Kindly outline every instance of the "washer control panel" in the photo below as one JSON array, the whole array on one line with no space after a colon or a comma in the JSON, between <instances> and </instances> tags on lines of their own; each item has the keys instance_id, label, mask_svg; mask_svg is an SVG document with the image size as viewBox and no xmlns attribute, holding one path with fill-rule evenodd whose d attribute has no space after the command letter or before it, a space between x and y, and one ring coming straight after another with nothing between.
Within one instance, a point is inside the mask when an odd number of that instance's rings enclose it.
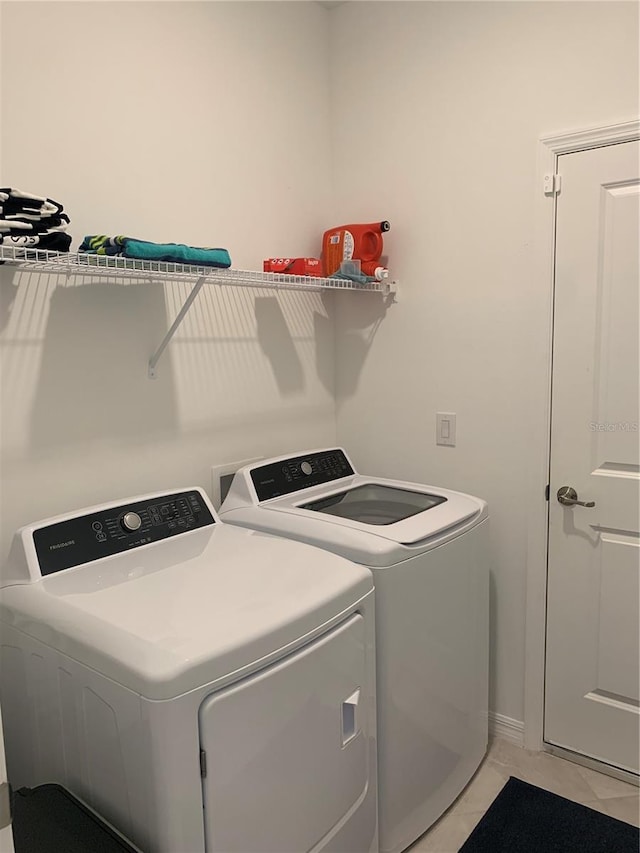
<instances>
[{"instance_id":1,"label":"washer control panel","mask_svg":"<svg viewBox=\"0 0 640 853\"><path fill-rule=\"evenodd\" d=\"M323 484L352 475L355 473L343 451L339 449L333 449L270 463L251 469L251 477L258 499L262 501L289 494L310 487Z\"/></svg>"},{"instance_id":2,"label":"washer control panel","mask_svg":"<svg viewBox=\"0 0 640 853\"><path fill-rule=\"evenodd\" d=\"M33 538L41 574L45 576L68 568L181 534L202 527L214 524L215 520L199 492L189 491L165 495L145 501L130 503L65 520L34 530Z\"/></svg>"}]
</instances>

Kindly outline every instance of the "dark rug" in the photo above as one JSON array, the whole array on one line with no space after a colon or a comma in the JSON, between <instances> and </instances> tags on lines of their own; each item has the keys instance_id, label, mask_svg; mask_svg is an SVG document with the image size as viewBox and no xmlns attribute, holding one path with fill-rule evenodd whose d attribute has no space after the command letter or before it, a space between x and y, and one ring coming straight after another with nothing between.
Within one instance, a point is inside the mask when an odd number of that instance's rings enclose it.
<instances>
[{"instance_id":1,"label":"dark rug","mask_svg":"<svg viewBox=\"0 0 640 853\"><path fill-rule=\"evenodd\" d=\"M512 776L498 795L458 853L638 853L640 846L640 830L631 825L532 785Z\"/></svg>"},{"instance_id":2,"label":"dark rug","mask_svg":"<svg viewBox=\"0 0 640 853\"><path fill-rule=\"evenodd\" d=\"M52 784L45 784L33 789L23 788L13 793L12 802L15 853L134 853L133 849L118 836L92 812L62 787Z\"/></svg>"}]
</instances>

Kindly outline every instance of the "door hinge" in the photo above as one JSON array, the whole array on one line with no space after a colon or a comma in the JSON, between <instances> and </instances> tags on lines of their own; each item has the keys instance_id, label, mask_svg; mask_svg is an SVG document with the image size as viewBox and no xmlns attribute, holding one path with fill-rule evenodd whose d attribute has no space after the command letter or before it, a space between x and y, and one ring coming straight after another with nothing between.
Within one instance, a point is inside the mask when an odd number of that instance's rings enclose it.
<instances>
[{"instance_id":1,"label":"door hinge","mask_svg":"<svg viewBox=\"0 0 640 853\"><path fill-rule=\"evenodd\" d=\"M549 501L550 493L550 484L547 484L545 488L545 500L548 501Z\"/></svg>"},{"instance_id":2,"label":"door hinge","mask_svg":"<svg viewBox=\"0 0 640 853\"><path fill-rule=\"evenodd\" d=\"M10 825L12 821L11 810L10 788L8 782L3 782L0 786L0 831Z\"/></svg>"},{"instance_id":3,"label":"door hinge","mask_svg":"<svg viewBox=\"0 0 640 853\"><path fill-rule=\"evenodd\" d=\"M545 174L543 182L544 190L545 195L549 195L553 196L559 194L561 187L561 175L556 173L557 174Z\"/></svg>"},{"instance_id":4,"label":"door hinge","mask_svg":"<svg viewBox=\"0 0 640 853\"><path fill-rule=\"evenodd\" d=\"M207 769L206 752L201 749L200 752L200 772L202 778L206 778L207 774Z\"/></svg>"}]
</instances>

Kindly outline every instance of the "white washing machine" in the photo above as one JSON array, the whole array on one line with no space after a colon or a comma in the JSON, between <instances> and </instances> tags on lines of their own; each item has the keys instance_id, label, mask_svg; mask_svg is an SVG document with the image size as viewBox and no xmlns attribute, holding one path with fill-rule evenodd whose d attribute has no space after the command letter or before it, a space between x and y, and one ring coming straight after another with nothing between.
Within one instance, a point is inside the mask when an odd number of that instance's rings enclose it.
<instances>
[{"instance_id":1,"label":"white washing machine","mask_svg":"<svg viewBox=\"0 0 640 853\"><path fill-rule=\"evenodd\" d=\"M9 777L14 788L58 782L90 806L145 853L302 853L373 853L377 852L375 674L372 573L339 557L302 544L221 523L203 491L195 488L144 496L90 508L24 527L16 535L2 577L0 600L1 688Z\"/></svg>"},{"instance_id":2,"label":"white washing machine","mask_svg":"<svg viewBox=\"0 0 640 853\"><path fill-rule=\"evenodd\" d=\"M486 752L488 728L488 638L489 592L488 513L486 502L468 495L429 486L359 475L344 451L338 448L281 457L241 469L235 476L220 512L224 521L311 543L372 569L376 591L376 622L378 713L379 836L381 853L398 853L423 833L453 802L474 773Z\"/></svg>"}]
</instances>

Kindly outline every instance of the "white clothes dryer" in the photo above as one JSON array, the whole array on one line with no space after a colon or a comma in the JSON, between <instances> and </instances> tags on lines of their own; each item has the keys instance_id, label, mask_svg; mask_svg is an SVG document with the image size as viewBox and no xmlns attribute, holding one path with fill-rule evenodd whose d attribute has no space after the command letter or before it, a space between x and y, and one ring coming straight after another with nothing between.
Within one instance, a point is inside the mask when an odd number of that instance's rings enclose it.
<instances>
[{"instance_id":1,"label":"white clothes dryer","mask_svg":"<svg viewBox=\"0 0 640 853\"><path fill-rule=\"evenodd\" d=\"M15 536L0 588L1 701L4 716L9 778L15 788L53 782L63 785L146 853L339 853L377 852L375 682L373 585L370 571L315 548L221 523L203 491L194 488L143 496L84 509L22 528Z\"/></svg>"},{"instance_id":2,"label":"white clothes dryer","mask_svg":"<svg viewBox=\"0 0 640 853\"><path fill-rule=\"evenodd\" d=\"M372 569L376 591L376 621L379 811L380 853L398 853L414 841L450 806L472 776L486 752L488 729L488 637L489 593L488 508L484 500L450 490L358 474L343 448L313 451L269 460L239 470L219 513L225 521L311 543Z\"/></svg>"}]
</instances>

